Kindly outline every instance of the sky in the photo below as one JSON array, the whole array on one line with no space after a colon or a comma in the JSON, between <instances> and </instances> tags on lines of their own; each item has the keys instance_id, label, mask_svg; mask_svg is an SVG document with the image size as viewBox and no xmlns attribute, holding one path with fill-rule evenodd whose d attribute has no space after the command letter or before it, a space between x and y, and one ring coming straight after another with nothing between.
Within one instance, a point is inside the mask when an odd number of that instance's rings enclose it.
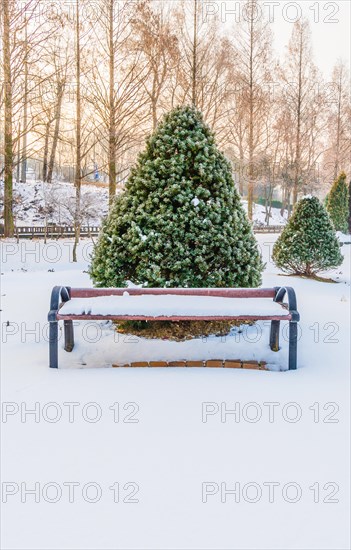
<instances>
[{"instance_id":1,"label":"sky","mask_svg":"<svg viewBox=\"0 0 351 550\"><path fill-rule=\"evenodd\" d=\"M312 36L313 55L316 63L323 73L325 78L329 78L335 63L338 58L342 58L350 68L350 56L351 44L350 35L351 3L349 0L327 1L318 1L303 0L298 2L284 1L280 3L282 7L277 7L276 10L277 19L272 23L272 27L275 37L275 46L276 50L282 50L286 46L290 36L293 23L284 20L283 14L293 19L298 10L291 4L298 4L304 16L308 17L311 26ZM290 4L291 7L285 7Z\"/></svg>"},{"instance_id":2,"label":"sky","mask_svg":"<svg viewBox=\"0 0 351 550\"><path fill-rule=\"evenodd\" d=\"M307 17L311 24L313 52L314 60L322 72L325 79L329 79L336 61L341 57L350 68L350 58L351 42L350 37L351 1L345 0L260 0L260 5L264 7L266 17L270 20L274 36L274 48L280 55L284 53L291 34L294 22L302 17ZM210 16L215 12L228 29L232 28L239 18L243 16L243 7L247 0L203 0L207 6L205 10Z\"/></svg>"}]
</instances>

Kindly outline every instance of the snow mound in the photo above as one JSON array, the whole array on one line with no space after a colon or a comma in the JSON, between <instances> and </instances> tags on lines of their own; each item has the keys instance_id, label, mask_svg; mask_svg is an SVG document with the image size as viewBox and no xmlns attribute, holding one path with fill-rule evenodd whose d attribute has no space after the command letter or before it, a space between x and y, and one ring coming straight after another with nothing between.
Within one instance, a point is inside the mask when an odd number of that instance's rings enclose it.
<instances>
[{"instance_id":1,"label":"snow mound","mask_svg":"<svg viewBox=\"0 0 351 550\"><path fill-rule=\"evenodd\" d=\"M60 315L83 315L98 316L102 315L148 317L197 317L206 316L215 318L229 316L258 317L268 317L276 315L288 318L288 311L271 299L263 298L247 298L249 299L215 297L166 295L160 296L151 295L137 296L131 296L126 292L121 296L109 296L86 298L74 298L64 304L60 310Z\"/></svg>"}]
</instances>

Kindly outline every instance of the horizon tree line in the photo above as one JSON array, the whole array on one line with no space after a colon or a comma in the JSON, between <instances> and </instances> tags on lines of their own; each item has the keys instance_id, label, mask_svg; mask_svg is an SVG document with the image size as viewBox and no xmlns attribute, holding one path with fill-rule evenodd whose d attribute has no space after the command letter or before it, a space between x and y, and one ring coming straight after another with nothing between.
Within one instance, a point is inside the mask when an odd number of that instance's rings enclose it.
<instances>
[{"instance_id":1,"label":"horizon tree line","mask_svg":"<svg viewBox=\"0 0 351 550\"><path fill-rule=\"evenodd\" d=\"M275 189L281 186L283 208L291 209L301 192L316 190L333 181L342 170L350 174L350 129L351 109L348 67L337 59L330 82L326 83L314 62L311 49L311 31L307 20L302 19L294 24L285 55L278 57L273 48L273 32L267 20L256 17L258 0L246 0L245 18L225 32L215 17L206 17L202 0L163 2L147 0L95 0L92 7L88 0L75 0L69 12L39 0L3 0L0 21L1 34L0 91L1 154L5 161L0 175L4 180L4 223L6 236L13 236L13 177L26 181L27 160L33 156L42 159L42 180L53 182L56 165L69 164L75 167L74 183L76 192L76 245L79 241L81 183L97 166L108 176L110 205L142 146L146 136L155 129L162 114L178 105L191 104L202 111L207 122L215 132L219 145L232 163L234 176L241 195L247 198L249 219L253 214L253 206L258 190L264 195L268 220Z\"/></svg>"}]
</instances>

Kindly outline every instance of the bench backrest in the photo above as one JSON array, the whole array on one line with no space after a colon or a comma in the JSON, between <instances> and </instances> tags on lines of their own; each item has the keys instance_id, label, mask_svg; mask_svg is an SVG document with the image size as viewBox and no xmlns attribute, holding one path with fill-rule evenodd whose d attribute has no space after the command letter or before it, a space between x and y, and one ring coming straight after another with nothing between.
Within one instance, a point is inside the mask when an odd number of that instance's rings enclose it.
<instances>
[{"instance_id":1,"label":"bench backrest","mask_svg":"<svg viewBox=\"0 0 351 550\"><path fill-rule=\"evenodd\" d=\"M70 298L86 298L102 296L109 296L114 295L118 296L123 295L126 291L130 295L180 295L203 296L242 298L276 298L276 288L245 288L241 289L235 288L134 288L71 288L70 293Z\"/></svg>"}]
</instances>

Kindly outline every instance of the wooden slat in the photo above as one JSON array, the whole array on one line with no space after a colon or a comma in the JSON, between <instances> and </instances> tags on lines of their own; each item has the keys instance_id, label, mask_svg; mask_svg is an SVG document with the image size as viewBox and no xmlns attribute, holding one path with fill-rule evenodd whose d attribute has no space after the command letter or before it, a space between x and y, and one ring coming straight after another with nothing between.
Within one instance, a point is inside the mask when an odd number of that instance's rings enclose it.
<instances>
[{"instance_id":1,"label":"wooden slat","mask_svg":"<svg viewBox=\"0 0 351 550\"><path fill-rule=\"evenodd\" d=\"M71 298L86 298L102 296L122 296L126 291L130 295L178 295L222 297L251 298L275 298L275 290L272 288L246 288L242 289L234 288L89 288L71 288Z\"/></svg>"},{"instance_id":2,"label":"wooden slat","mask_svg":"<svg viewBox=\"0 0 351 550\"><path fill-rule=\"evenodd\" d=\"M89 314L83 315L74 315L69 314L65 315L57 314L57 320L100 320L141 321L170 321L174 322L181 321L229 321L233 320L246 321L273 320L290 320L292 315L288 312L284 315L269 315L223 316L218 315L214 316L206 315L208 316L174 316L170 317L166 316L160 316L154 317L138 315L94 315Z\"/></svg>"}]
</instances>

